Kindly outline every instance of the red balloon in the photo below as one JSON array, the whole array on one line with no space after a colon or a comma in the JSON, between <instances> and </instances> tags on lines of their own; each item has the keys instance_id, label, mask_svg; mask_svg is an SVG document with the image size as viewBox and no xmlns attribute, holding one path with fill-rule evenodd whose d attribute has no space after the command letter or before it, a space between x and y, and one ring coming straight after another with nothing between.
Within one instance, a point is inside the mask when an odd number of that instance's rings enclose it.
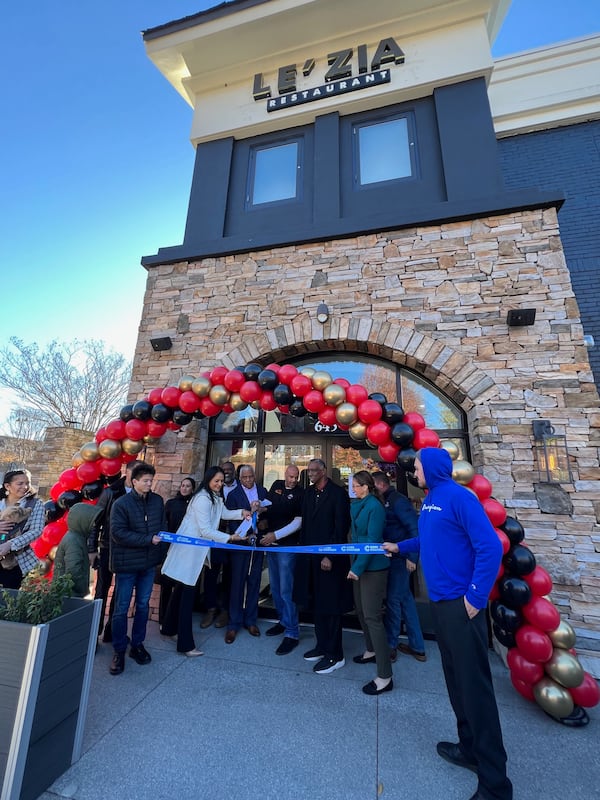
<instances>
[{"instance_id":1,"label":"red balloon","mask_svg":"<svg viewBox=\"0 0 600 800\"><path fill-rule=\"evenodd\" d=\"M277 408L277 404L273 396L273 392L264 390L262 396L259 400L261 409L265 411L272 411Z\"/></svg>"},{"instance_id":2,"label":"red balloon","mask_svg":"<svg viewBox=\"0 0 600 800\"><path fill-rule=\"evenodd\" d=\"M298 397L303 397L311 391L312 391L313 387L311 379L307 376L302 374L298 374L292 378L289 385L294 395Z\"/></svg>"},{"instance_id":3,"label":"red balloon","mask_svg":"<svg viewBox=\"0 0 600 800\"><path fill-rule=\"evenodd\" d=\"M51 548L47 541L41 535L31 543L31 547L36 556L40 559L46 558Z\"/></svg>"},{"instance_id":4,"label":"red balloon","mask_svg":"<svg viewBox=\"0 0 600 800\"><path fill-rule=\"evenodd\" d=\"M497 583L494 583L490 592L488 599L489 603L491 603L495 600L499 599L500 595L498 585Z\"/></svg>"},{"instance_id":5,"label":"red balloon","mask_svg":"<svg viewBox=\"0 0 600 800\"><path fill-rule=\"evenodd\" d=\"M179 399L182 393L178 387L174 386L169 386L162 390L161 395L161 402L165 405L170 408L177 408L179 405Z\"/></svg>"},{"instance_id":6,"label":"red balloon","mask_svg":"<svg viewBox=\"0 0 600 800\"><path fill-rule=\"evenodd\" d=\"M163 388L155 388L149 392L148 396L148 400L152 405L156 405L162 402L162 394Z\"/></svg>"},{"instance_id":7,"label":"red balloon","mask_svg":"<svg viewBox=\"0 0 600 800\"><path fill-rule=\"evenodd\" d=\"M404 416L402 421L407 424L416 432L426 427L425 419L419 413L415 412L406 412Z\"/></svg>"},{"instance_id":8,"label":"red balloon","mask_svg":"<svg viewBox=\"0 0 600 800\"><path fill-rule=\"evenodd\" d=\"M523 578L530 587L534 595L541 596L549 594L553 587L553 582L548 572L542 566L536 566L532 573L523 576Z\"/></svg>"},{"instance_id":9,"label":"red balloon","mask_svg":"<svg viewBox=\"0 0 600 800\"><path fill-rule=\"evenodd\" d=\"M181 426L170 420L167 424L167 428L168 430L177 431L181 430ZM219 406L219 410L221 410L220 408Z\"/></svg>"},{"instance_id":10,"label":"red balloon","mask_svg":"<svg viewBox=\"0 0 600 800\"><path fill-rule=\"evenodd\" d=\"M492 493L492 485L490 481L482 475L476 473L471 481L467 486L473 491L474 491L478 498L482 501L490 497Z\"/></svg>"},{"instance_id":11,"label":"red balloon","mask_svg":"<svg viewBox=\"0 0 600 800\"><path fill-rule=\"evenodd\" d=\"M209 378L213 386L222 385L224 380L225 375L230 371L223 366L219 366L214 368L210 371Z\"/></svg>"},{"instance_id":12,"label":"red balloon","mask_svg":"<svg viewBox=\"0 0 600 800\"><path fill-rule=\"evenodd\" d=\"M527 700L535 703L535 698L532 685L526 683L521 680L510 673L510 678L513 685L517 692Z\"/></svg>"},{"instance_id":13,"label":"red balloon","mask_svg":"<svg viewBox=\"0 0 600 800\"><path fill-rule=\"evenodd\" d=\"M256 381L245 381L240 388L239 393L240 396L243 401L249 403L260 400L263 391Z\"/></svg>"},{"instance_id":14,"label":"red balloon","mask_svg":"<svg viewBox=\"0 0 600 800\"><path fill-rule=\"evenodd\" d=\"M44 528L42 532L45 542L47 542L50 548L57 546L65 534L67 529L66 514L65 517L53 522L47 524Z\"/></svg>"},{"instance_id":15,"label":"red balloon","mask_svg":"<svg viewBox=\"0 0 600 800\"><path fill-rule=\"evenodd\" d=\"M109 438L104 427L101 427L96 433L94 438L95 438L96 443L99 444L103 441Z\"/></svg>"},{"instance_id":16,"label":"red balloon","mask_svg":"<svg viewBox=\"0 0 600 800\"><path fill-rule=\"evenodd\" d=\"M366 399L361 402L357 407L358 416L361 422L369 426L381 420L383 412L382 406L376 400ZM352 403L352 400L348 401L348 396L347 401Z\"/></svg>"},{"instance_id":17,"label":"red balloon","mask_svg":"<svg viewBox=\"0 0 600 800\"><path fill-rule=\"evenodd\" d=\"M278 376L280 383L290 386L292 379L298 375L298 371L296 367L288 364L289 365L284 365L279 369Z\"/></svg>"},{"instance_id":18,"label":"red balloon","mask_svg":"<svg viewBox=\"0 0 600 800\"><path fill-rule=\"evenodd\" d=\"M166 423L160 423L150 419L147 423L147 435L154 438L160 438L166 432L167 428Z\"/></svg>"},{"instance_id":19,"label":"red balloon","mask_svg":"<svg viewBox=\"0 0 600 800\"><path fill-rule=\"evenodd\" d=\"M199 410L200 406L200 399L192 390L187 390L180 395L179 400L179 408L186 413L192 414Z\"/></svg>"},{"instance_id":20,"label":"red balloon","mask_svg":"<svg viewBox=\"0 0 600 800\"><path fill-rule=\"evenodd\" d=\"M415 431L412 446L416 451L423 448L437 448L440 444L440 439L437 433L427 428L421 428ZM406 422L406 414L403 421Z\"/></svg>"},{"instance_id":21,"label":"red balloon","mask_svg":"<svg viewBox=\"0 0 600 800\"><path fill-rule=\"evenodd\" d=\"M126 464L137 459L138 457L137 455L133 454L122 453L121 457L123 464ZM95 502L97 501L89 501L93 504L97 503Z\"/></svg>"},{"instance_id":22,"label":"red balloon","mask_svg":"<svg viewBox=\"0 0 600 800\"><path fill-rule=\"evenodd\" d=\"M379 421L368 425L366 433L367 439L377 446L387 444L390 440L390 427L385 421Z\"/></svg>"},{"instance_id":23,"label":"red balloon","mask_svg":"<svg viewBox=\"0 0 600 800\"><path fill-rule=\"evenodd\" d=\"M265 369L270 370L274 372L278 375L279 372L281 368L281 366L276 363L269 363L265 368Z\"/></svg>"},{"instance_id":24,"label":"red balloon","mask_svg":"<svg viewBox=\"0 0 600 800\"><path fill-rule=\"evenodd\" d=\"M501 561L500 563L498 571L496 578L496 581L499 581L503 576L505 572L505 568L503 563Z\"/></svg>"},{"instance_id":25,"label":"red balloon","mask_svg":"<svg viewBox=\"0 0 600 800\"><path fill-rule=\"evenodd\" d=\"M244 374L239 370L229 370L223 378L223 384L228 391L233 392L239 392L239 390L246 380Z\"/></svg>"},{"instance_id":26,"label":"red balloon","mask_svg":"<svg viewBox=\"0 0 600 800\"><path fill-rule=\"evenodd\" d=\"M523 614L530 624L538 628L542 631L550 632L555 630L560 623L560 614L554 605L549 601L542 597L534 596L529 602L522 607Z\"/></svg>"},{"instance_id":27,"label":"red balloon","mask_svg":"<svg viewBox=\"0 0 600 800\"><path fill-rule=\"evenodd\" d=\"M549 637L543 632L532 625L524 624L515 632L515 639L518 647L523 656L530 661L538 663L544 663L551 658L553 651L553 644Z\"/></svg>"},{"instance_id":28,"label":"red balloon","mask_svg":"<svg viewBox=\"0 0 600 800\"><path fill-rule=\"evenodd\" d=\"M507 657L507 663L512 674L525 683L532 685L538 682L544 675L544 668L540 663L530 661L521 653L517 647L508 650Z\"/></svg>"},{"instance_id":29,"label":"red balloon","mask_svg":"<svg viewBox=\"0 0 600 800\"><path fill-rule=\"evenodd\" d=\"M483 508L491 523L495 527L499 527L506 521L507 513L503 505L493 498L490 497L482 501Z\"/></svg>"},{"instance_id":30,"label":"red balloon","mask_svg":"<svg viewBox=\"0 0 600 800\"><path fill-rule=\"evenodd\" d=\"M135 440L141 440L148 434L148 425L146 421L136 419L132 419L125 423L126 436L130 439Z\"/></svg>"},{"instance_id":31,"label":"red balloon","mask_svg":"<svg viewBox=\"0 0 600 800\"><path fill-rule=\"evenodd\" d=\"M62 486L64 491L73 490L77 490L81 487L82 483L75 468L70 468L63 471L60 475L58 481Z\"/></svg>"},{"instance_id":32,"label":"red balloon","mask_svg":"<svg viewBox=\"0 0 600 800\"><path fill-rule=\"evenodd\" d=\"M343 378L337 378L332 382L334 383L341 386L345 389L346 389L351 385L349 381L347 379Z\"/></svg>"},{"instance_id":33,"label":"red balloon","mask_svg":"<svg viewBox=\"0 0 600 800\"><path fill-rule=\"evenodd\" d=\"M600 701L600 689L597 682L589 673L585 672L583 680L579 686L568 690L576 704L580 706L590 708L596 706Z\"/></svg>"},{"instance_id":34,"label":"red balloon","mask_svg":"<svg viewBox=\"0 0 600 800\"><path fill-rule=\"evenodd\" d=\"M335 411L335 407L329 406L325 406L318 414L318 419L321 424L327 426L331 427L338 424Z\"/></svg>"},{"instance_id":35,"label":"red balloon","mask_svg":"<svg viewBox=\"0 0 600 800\"><path fill-rule=\"evenodd\" d=\"M346 402L352 403L358 407L362 403L368 399L368 392L362 385L356 384L352 384L345 388L346 390Z\"/></svg>"},{"instance_id":36,"label":"red balloon","mask_svg":"<svg viewBox=\"0 0 600 800\"><path fill-rule=\"evenodd\" d=\"M62 493L65 489L58 480L51 488L49 492L50 498L55 502L57 502L58 498Z\"/></svg>"},{"instance_id":37,"label":"red balloon","mask_svg":"<svg viewBox=\"0 0 600 800\"><path fill-rule=\"evenodd\" d=\"M378 451L380 457L384 462L391 463L395 463L397 457L400 451L400 447L393 442L388 442L379 446Z\"/></svg>"},{"instance_id":38,"label":"red balloon","mask_svg":"<svg viewBox=\"0 0 600 800\"><path fill-rule=\"evenodd\" d=\"M107 434L107 438L114 440L119 441L127 437L126 431L125 424L126 423L119 419L117 420L113 420L106 425L105 429Z\"/></svg>"},{"instance_id":39,"label":"red balloon","mask_svg":"<svg viewBox=\"0 0 600 800\"><path fill-rule=\"evenodd\" d=\"M106 476L110 476L117 475L121 471L121 467L123 462L122 457L107 459L109 458L102 459L101 458L99 462L102 474Z\"/></svg>"},{"instance_id":40,"label":"red balloon","mask_svg":"<svg viewBox=\"0 0 600 800\"><path fill-rule=\"evenodd\" d=\"M83 462L76 470L78 478L81 482L82 485L96 481L101 476L101 471L99 461L95 461L91 462Z\"/></svg>"},{"instance_id":41,"label":"red balloon","mask_svg":"<svg viewBox=\"0 0 600 800\"><path fill-rule=\"evenodd\" d=\"M305 394L303 398L303 406L310 412L317 413L323 409L326 404L324 400L322 392L319 390L313 389Z\"/></svg>"},{"instance_id":42,"label":"red balloon","mask_svg":"<svg viewBox=\"0 0 600 800\"><path fill-rule=\"evenodd\" d=\"M218 414L222 411L222 408L216 404L208 397L203 397L200 401L200 406L199 410L207 417L214 416ZM167 428L172 429L167 422Z\"/></svg>"},{"instance_id":43,"label":"red balloon","mask_svg":"<svg viewBox=\"0 0 600 800\"><path fill-rule=\"evenodd\" d=\"M498 528L495 528L495 531L502 545L503 555L507 553L511 546L510 541L508 537L503 531Z\"/></svg>"}]
</instances>

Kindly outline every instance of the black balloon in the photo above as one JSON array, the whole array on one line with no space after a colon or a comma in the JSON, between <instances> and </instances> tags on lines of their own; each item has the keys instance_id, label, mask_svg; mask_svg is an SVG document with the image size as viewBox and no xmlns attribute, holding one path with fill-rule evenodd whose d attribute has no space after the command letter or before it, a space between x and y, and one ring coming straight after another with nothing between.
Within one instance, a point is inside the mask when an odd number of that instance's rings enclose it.
<instances>
[{"instance_id":1,"label":"black balloon","mask_svg":"<svg viewBox=\"0 0 600 800\"><path fill-rule=\"evenodd\" d=\"M278 384L273 391L274 401L280 406L286 406L292 403L294 399L294 396L290 388L285 384Z\"/></svg>"},{"instance_id":2,"label":"black balloon","mask_svg":"<svg viewBox=\"0 0 600 800\"><path fill-rule=\"evenodd\" d=\"M110 476L106 476L105 478L105 482L109 485L113 485L122 480L122 477L120 473Z\"/></svg>"},{"instance_id":3,"label":"black balloon","mask_svg":"<svg viewBox=\"0 0 600 800\"><path fill-rule=\"evenodd\" d=\"M497 600L491 603L490 612L493 621L501 628L505 631L514 633L522 624L523 620L520 612L503 604Z\"/></svg>"},{"instance_id":4,"label":"black balloon","mask_svg":"<svg viewBox=\"0 0 600 800\"><path fill-rule=\"evenodd\" d=\"M152 405L149 401L145 400L139 400L133 405L132 412L134 418L144 421L149 419L151 414L152 409Z\"/></svg>"},{"instance_id":5,"label":"black balloon","mask_svg":"<svg viewBox=\"0 0 600 800\"><path fill-rule=\"evenodd\" d=\"M368 399L374 400L383 406L387 403L387 398L384 393L376 392L368 395Z\"/></svg>"},{"instance_id":6,"label":"black balloon","mask_svg":"<svg viewBox=\"0 0 600 800\"><path fill-rule=\"evenodd\" d=\"M503 561L505 566L506 571L513 575L520 576L527 575L534 571L536 564L536 560L534 555L530 549L520 544L512 546L504 557Z\"/></svg>"},{"instance_id":7,"label":"black balloon","mask_svg":"<svg viewBox=\"0 0 600 800\"><path fill-rule=\"evenodd\" d=\"M396 460L399 467L407 473L413 473L414 469L415 461L417 454L415 450L411 448L406 448L399 453ZM417 485L416 483L412 485Z\"/></svg>"},{"instance_id":8,"label":"black balloon","mask_svg":"<svg viewBox=\"0 0 600 800\"><path fill-rule=\"evenodd\" d=\"M245 365L240 365L233 367L233 370L238 371L242 373L244 373L246 368Z\"/></svg>"},{"instance_id":9,"label":"black balloon","mask_svg":"<svg viewBox=\"0 0 600 800\"><path fill-rule=\"evenodd\" d=\"M396 422L391 429L390 434L392 441L403 449L409 448L412 443L414 435L414 432L412 427L406 423L402 422Z\"/></svg>"},{"instance_id":10,"label":"black balloon","mask_svg":"<svg viewBox=\"0 0 600 800\"><path fill-rule=\"evenodd\" d=\"M82 486L81 492L84 499L90 500L94 500L100 497L104 487L104 481L94 481L89 483Z\"/></svg>"},{"instance_id":11,"label":"black balloon","mask_svg":"<svg viewBox=\"0 0 600 800\"><path fill-rule=\"evenodd\" d=\"M272 370L268 369L263 369L260 373L257 380L260 387L264 390L270 391L274 390L278 383L278 378L276 373Z\"/></svg>"},{"instance_id":12,"label":"black balloon","mask_svg":"<svg viewBox=\"0 0 600 800\"><path fill-rule=\"evenodd\" d=\"M394 425L402 421L404 415L404 411L398 403L392 402L387 402L383 407L383 411L382 420L392 427Z\"/></svg>"},{"instance_id":13,"label":"black balloon","mask_svg":"<svg viewBox=\"0 0 600 800\"><path fill-rule=\"evenodd\" d=\"M493 622L492 627L493 633L497 640L503 645L508 648L512 648L516 646L516 641L514 633L506 631L500 627L497 623Z\"/></svg>"},{"instance_id":14,"label":"black balloon","mask_svg":"<svg viewBox=\"0 0 600 800\"><path fill-rule=\"evenodd\" d=\"M193 418L197 419L201 419L205 418L205 416L200 410L196 411L192 414Z\"/></svg>"},{"instance_id":15,"label":"black balloon","mask_svg":"<svg viewBox=\"0 0 600 800\"><path fill-rule=\"evenodd\" d=\"M172 419L174 423L180 426L184 426L190 423L193 419L193 415L185 412L180 409L175 409L172 415Z\"/></svg>"},{"instance_id":16,"label":"black balloon","mask_svg":"<svg viewBox=\"0 0 600 800\"><path fill-rule=\"evenodd\" d=\"M512 608L519 608L528 603L531 598L531 590L528 584L522 578L511 576L505 576L499 581L498 586L500 597L504 604Z\"/></svg>"},{"instance_id":17,"label":"black balloon","mask_svg":"<svg viewBox=\"0 0 600 800\"><path fill-rule=\"evenodd\" d=\"M65 513L65 509L61 507L55 502L52 499L44 503L45 523L47 524L56 521L62 517Z\"/></svg>"},{"instance_id":18,"label":"black balloon","mask_svg":"<svg viewBox=\"0 0 600 800\"><path fill-rule=\"evenodd\" d=\"M246 366L243 371L245 377L247 381L257 381L259 376L263 369L260 365L255 363L251 363Z\"/></svg>"},{"instance_id":19,"label":"black balloon","mask_svg":"<svg viewBox=\"0 0 600 800\"><path fill-rule=\"evenodd\" d=\"M164 423L170 421L173 416L173 409L169 407L162 403L158 403L152 407L151 412L151 418L155 421L160 423Z\"/></svg>"},{"instance_id":20,"label":"black balloon","mask_svg":"<svg viewBox=\"0 0 600 800\"><path fill-rule=\"evenodd\" d=\"M499 527L507 536L512 545L519 544L524 538L524 530L522 526L518 521L518 520L510 516L507 516L505 522Z\"/></svg>"},{"instance_id":21,"label":"black balloon","mask_svg":"<svg viewBox=\"0 0 600 800\"><path fill-rule=\"evenodd\" d=\"M297 399L292 402L289 406L289 413L296 417L302 417L306 415L307 411L303 404L301 400Z\"/></svg>"},{"instance_id":22,"label":"black balloon","mask_svg":"<svg viewBox=\"0 0 600 800\"><path fill-rule=\"evenodd\" d=\"M406 472L405 475L407 482L411 484L413 486L418 488L419 486L418 481L415 475L411 472Z\"/></svg>"},{"instance_id":23,"label":"black balloon","mask_svg":"<svg viewBox=\"0 0 600 800\"><path fill-rule=\"evenodd\" d=\"M123 422L127 422L134 418L133 411L133 404L127 404L121 408L119 413L119 417Z\"/></svg>"},{"instance_id":24,"label":"black balloon","mask_svg":"<svg viewBox=\"0 0 600 800\"><path fill-rule=\"evenodd\" d=\"M67 490L60 494L57 500L57 505L64 510L66 510L70 508L74 505L82 500L83 496L81 492L76 490Z\"/></svg>"}]
</instances>

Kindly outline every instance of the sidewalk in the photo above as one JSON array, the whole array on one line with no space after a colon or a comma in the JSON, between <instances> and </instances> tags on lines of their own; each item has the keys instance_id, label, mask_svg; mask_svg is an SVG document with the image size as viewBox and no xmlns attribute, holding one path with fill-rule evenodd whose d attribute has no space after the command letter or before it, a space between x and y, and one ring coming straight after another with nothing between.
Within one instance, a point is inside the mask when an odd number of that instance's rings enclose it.
<instances>
[{"instance_id":1,"label":"sidewalk","mask_svg":"<svg viewBox=\"0 0 600 800\"><path fill-rule=\"evenodd\" d=\"M363 636L350 630L344 634L346 666L330 675L316 676L301 655L315 644L310 626L302 626L300 646L286 657L274 655L279 638L252 638L243 630L233 645L225 645L222 629L197 632L196 644L205 651L205 657L189 659L176 653L174 643L159 636L157 624L150 622L146 644L153 657L151 665L139 666L127 656L125 673L114 678L107 672L113 654L110 645L100 644L96 657L82 758L39 799L112 800L305 800L467 800L476 789L476 778L471 772L449 765L436 755L437 740L455 740L455 727L444 684L437 644L427 641L427 663L400 654L394 668L394 690L377 698L364 695L360 687L374 676L374 665L352 664L352 656L363 651ZM598 796L600 784L600 708L589 709L590 725L580 729L569 729L553 721L537 706L522 699L511 686L508 673L498 657L490 654L515 800L589 800ZM260 620L263 633L271 623Z\"/></svg>"}]
</instances>

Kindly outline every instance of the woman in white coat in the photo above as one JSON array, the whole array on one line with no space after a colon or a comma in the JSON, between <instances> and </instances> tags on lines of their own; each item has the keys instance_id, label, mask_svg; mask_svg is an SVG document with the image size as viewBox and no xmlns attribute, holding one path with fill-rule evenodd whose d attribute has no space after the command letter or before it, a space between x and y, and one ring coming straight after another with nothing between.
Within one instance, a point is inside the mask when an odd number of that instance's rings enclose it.
<instances>
[{"instance_id":1,"label":"woman in white coat","mask_svg":"<svg viewBox=\"0 0 600 800\"><path fill-rule=\"evenodd\" d=\"M166 612L161 631L163 635L177 638L177 650L189 657L199 656L203 654L195 645L192 629L192 615L196 591L196 585L205 562L210 556L210 548L206 547L173 543L170 547L161 572L176 581ZM176 534L192 538L202 538L227 543L245 541L242 537L221 532L218 528L221 520L240 520L251 517L251 512L244 510L230 510L225 508L222 492L224 473L220 467L209 467L206 472L203 479L189 504L182 522Z\"/></svg>"}]
</instances>

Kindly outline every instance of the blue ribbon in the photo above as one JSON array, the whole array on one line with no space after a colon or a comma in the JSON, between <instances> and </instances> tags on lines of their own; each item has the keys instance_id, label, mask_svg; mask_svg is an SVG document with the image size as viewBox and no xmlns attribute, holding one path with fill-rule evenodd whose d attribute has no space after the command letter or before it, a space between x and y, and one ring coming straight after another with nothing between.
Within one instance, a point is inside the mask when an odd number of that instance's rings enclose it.
<instances>
[{"instance_id":1,"label":"blue ribbon","mask_svg":"<svg viewBox=\"0 0 600 800\"><path fill-rule=\"evenodd\" d=\"M163 541L171 543L246 551L251 550L262 551L272 553L281 552L285 553L339 555L353 555L372 554L385 555L381 545L364 543L354 544L311 545L301 546L267 546L263 547L223 543L208 539L183 536L163 531L158 534Z\"/></svg>"}]
</instances>

